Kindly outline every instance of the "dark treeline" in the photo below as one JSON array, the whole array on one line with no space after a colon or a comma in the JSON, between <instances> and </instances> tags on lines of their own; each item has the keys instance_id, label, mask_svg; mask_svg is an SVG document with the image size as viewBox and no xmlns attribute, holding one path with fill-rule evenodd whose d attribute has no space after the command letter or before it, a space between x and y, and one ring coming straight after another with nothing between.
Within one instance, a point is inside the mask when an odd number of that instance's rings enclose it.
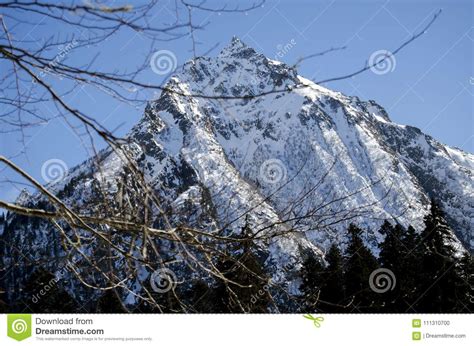
<instances>
[{"instance_id":1,"label":"dark treeline","mask_svg":"<svg viewBox=\"0 0 474 346\"><path fill-rule=\"evenodd\" d=\"M425 217L425 228L418 234L413 227L405 228L398 224L393 225L386 221L380 228L380 232L386 237L379 247L380 252L377 259L364 244L361 237L362 230L353 224L348 228L349 244L343 254L335 244L329 249L324 262L308 256L303 264L301 290L303 294L304 310L325 312L400 313L411 313L415 312L434 313L472 312L474 305L473 258L467 253L460 255L451 242L453 236L445 220L443 212L437 203L433 201L430 214Z\"/></svg>"},{"instance_id":2,"label":"dark treeline","mask_svg":"<svg viewBox=\"0 0 474 346\"><path fill-rule=\"evenodd\" d=\"M95 301L83 306L79 304L62 288L61 282L56 282L52 274L39 268L25 285L23 294L24 300L10 303L0 302L0 310L7 312L27 311L34 312L137 312L145 313L174 312L196 312L251 313L274 312L373 313L467 313L473 311L474 305L473 258L469 253L461 254L454 246L452 233L438 204L433 200L430 213L425 217L425 228L418 233L413 227L405 228L398 224L393 225L385 220L379 231L386 237L379 246L377 258L363 242L363 230L355 225L348 227L348 243L343 252L337 244L332 245L323 259L310 252L303 252L303 262L300 269L293 273L299 284L300 293L293 296L281 295L276 285L272 285L270 276L265 270L265 253L248 236L252 233L248 226L244 227L241 234L243 241L229 247L221 260L218 256L215 265L223 277L219 280L192 279L165 293L152 293L160 308L143 302L131 309L124 306L117 291L108 289ZM45 286L50 288L44 293Z\"/></svg>"}]
</instances>

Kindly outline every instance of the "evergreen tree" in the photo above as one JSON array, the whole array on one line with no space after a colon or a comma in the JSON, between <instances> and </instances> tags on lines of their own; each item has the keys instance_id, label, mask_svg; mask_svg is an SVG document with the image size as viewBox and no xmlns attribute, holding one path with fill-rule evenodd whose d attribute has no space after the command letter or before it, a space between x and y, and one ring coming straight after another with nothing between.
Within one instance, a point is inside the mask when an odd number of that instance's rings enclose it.
<instances>
[{"instance_id":1,"label":"evergreen tree","mask_svg":"<svg viewBox=\"0 0 474 346\"><path fill-rule=\"evenodd\" d=\"M215 296L214 290L205 280L201 279L194 279L185 291L181 293L180 297L186 304L187 308L186 312L193 313L210 313L214 312Z\"/></svg>"},{"instance_id":2,"label":"evergreen tree","mask_svg":"<svg viewBox=\"0 0 474 346\"><path fill-rule=\"evenodd\" d=\"M77 302L61 287L61 282L51 273L44 269L37 269L30 277L26 283L22 295L25 299L16 303L16 310L23 311L29 311L33 313L70 313L77 312L78 306Z\"/></svg>"},{"instance_id":3,"label":"evergreen tree","mask_svg":"<svg viewBox=\"0 0 474 346\"><path fill-rule=\"evenodd\" d=\"M473 256L469 253L465 253L457 265L457 271L456 294L456 305L455 312L471 313L474 309L474 260Z\"/></svg>"},{"instance_id":4,"label":"evergreen tree","mask_svg":"<svg viewBox=\"0 0 474 346\"><path fill-rule=\"evenodd\" d=\"M160 311L154 307L153 306L151 303L141 300L140 300L138 304L134 309L133 312L136 313L146 314L147 313L160 313Z\"/></svg>"},{"instance_id":5,"label":"evergreen tree","mask_svg":"<svg viewBox=\"0 0 474 346\"><path fill-rule=\"evenodd\" d=\"M403 227L397 224L395 227L386 220L382 225L379 231L381 234L385 235L385 239L380 246L380 252L379 259L382 266L388 268L392 270L398 270L400 266L400 255L404 249L404 245L401 240L403 236L404 231Z\"/></svg>"},{"instance_id":6,"label":"evergreen tree","mask_svg":"<svg viewBox=\"0 0 474 346\"><path fill-rule=\"evenodd\" d=\"M272 300L269 290L269 280L263 266L263 263L257 255L258 251L258 247L253 240L251 230L247 222L243 228L240 237L242 240L237 242L225 256L221 256L216 266L219 271L227 280L220 280L215 289L215 308L217 312L227 312L231 313L246 312L254 312L263 313L268 312L268 308Z\"/></svg>"},{"instance_id":7,"label":"evergreen tree","mask_svg":"<svg viewBox=\"0 0 474 346\"><path fill-rule=\"evenodd\" d=\"M313 253L308 252L305 256L300 273L302 284L301 282L300 289L302 296L303 304L301 305L302 309L302 312L309 312L318 311L317 306L319 302L321 291L325 278L325 269L320 259Z\"/></svg>"},{"instance_id":8,"label":"evergreen tree","mask_svg":"<svg viewBox=\"0 0 474 346\"><path fill-rule=\"evenodd\" d=\"M102 296L99 299L96 306L97 312L102 313L123 313L127 311L123 306L117 294L114 290L106 290Z\"/></svg>"},{"instance_id":9,"label":"evergreen tree","mask_svg":"<svg viewBox=\"0 0 474 346\"><path fill-rule=\"evenodd\" d=\"M350 237L348 246L345 255L345 279L346 297L352 303L348 310L352 312L373 311L375 303L375 294L371 289L369 283L369 278L371 274L378 266L377 260L370 251L364 244L361 237L362 230L353 224L350 224L348 231Z\"/></svg>"},{"instance_id":10,"label":"evergreen tree","mask_svg":"<svg viewBox=\"0 0 474 346\"><path fill-rule=\"evenodd\" d=\"M397 283L400 290L400 303L399 312L411 312L415 311L412 306L418 298L418 293L420 290L420 274L422 271L421 260L421 250L422 248L420 236L412 226L409 226L402 236L403 247L400 256L401 274L403 275L396 277L400 279Z\"/></svg>"},{"instance_id":11,"label":"evergreen tree","mask_svg":"<svg viewBox=\"0 0 474 346\"><path fill-rule=\"evenodd\" d=\"M181 296L181 292L177 288L161 293L155 293L151 289L151 293L155 302L159 305L160 308L154 307L152 308L158 313L179 313L186 312L186 308L184 300Z\"/></svg>"},{"instance_id":12,"label":"evergreen tree","mask_svg":"<svg viewBox=\"0 0 474 346\"><path fill-rule=\"evenodd\" d=\"M2 300L0 300L0 313L4 314L5 313L10 313L11 311L9 306Z\"/></svg>"},{"instance_id":13,"label":"evergreen tree","mask_svg":"<svg viewBox=\"0 0 474 346\"><path fill-rule=\"evenodd\" d=\"M320 298L321 304L324 308L324 311L333 312L343 312L341 305L343 305L345 296L344 283L343 257L337 245L336 244L332 244L325 257L328 266L325 268L323 273L324 279L321 289L322 290Z\"/></svg>"},{"instance_id":14,"label":"evergreen tree","mask_svg":"<svg viewBox=\"0 0 474 346\"><path fill-rule=\"evenodd\" d=\"M385 235L385 240L381 243L380 248L379 262L382 267L391 271L394 276L394 282L390 285L390 289L385 292L379 294L378 298L381 309L388 312L402 312L405 307L401 286L403 285L404 277L404 262L401 260L405 251L405 246L402 241L403 235L405 232L404 228L398 224L393 226L386 220L380 228L380 233Z\"/></svg>"},{"instance_id":15,"label":"evergreen tree","mask_svg":"<svg viewBox=\"0 0 474 346\"><path fill-rule=\"evenodd\" d=\"M6 294L5 296L6 291L4 289L3 284L4 286L4 282L2 279L0 282L0 313L6 313L11 312L9 304L6 303ZM1 242L0 244L0 252L2 249ZM2 262L0 257L0 265L2 265ZM0 271L0 275L2 275L3 274L1 270Z\"/></svg>"},{"instance_id":16,"label":"evergreen tree","mask_svg":"<svg viewBox=\"0 0 474 346\"><path fill-rule=\"evenodd\" d=\"M453 239L452 232L444 219L444 214L439 204L434 200L432 200L430 213L425 218L425 229L421 232L422 244L422 250L421 259L422 271L420 277L420 284L419 297L415 307L418 312L429 313L445 313L454 311L457 304L455 296L456 284L459 279L456 267L455 249L452 244Z\"/></svg>"}]
</instances>

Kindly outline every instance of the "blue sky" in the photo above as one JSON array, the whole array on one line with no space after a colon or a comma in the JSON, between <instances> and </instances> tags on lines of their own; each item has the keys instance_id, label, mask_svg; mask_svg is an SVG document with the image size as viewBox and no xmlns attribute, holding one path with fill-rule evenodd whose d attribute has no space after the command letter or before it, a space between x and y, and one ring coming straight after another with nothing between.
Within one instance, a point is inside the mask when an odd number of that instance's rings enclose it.
<instances>
[{"instance_id":1,"label":"blue sky","mask_svg":"<svg viewBox=\"0 0 474 346\"><path fill-rule=\"evenodd\" d=\"M210 21L205 29L196 33L199 44L197 48L199 54L218 44L210 54L215 55L235 36L269 57L279 56L285 62L292 64L302 57L336 46L348 46L345 50L304 61L298 70L303 77L318 80L350 73L363 66L371 54L379 50L393 50L426 25L438 9L443 9L442 14L428 32L397 55L391 72L380 75L369 71L348 80L325 84L326 87L365 99L373 99L385 108L393 121L417 127L446 144L473 152L473 101L474 83L473 60L473 1L463 0L434 1L422 0L362 1L268 0L263 7L247 13L194 13L194 19L204 23ZM15 157L14 161L43 183L40 170L44 162L53 158L63 160L70 168L86 159L90 153L84 147L76 133L71 130L64 119L56 118L40 126L27 130L26 149L17 134L0 134L0 154L9 157L25 150L25 154ZM99 46L73 51L66 58L68 63L80 64L99 54L94 68L109 70L131 68L139 63L148 47L148 41L139 34L124 31ZM134 107L119 103L91 88L79 88L65 98L69 103L84 110L109 129L115 129L118 135L126 134L142 115L144 106ZM26 25L14 28L13 33L17 39L42 40L50 36L72 34L52 25L46 20L36 27ZM162 43L157 49L166 49L174 52L180 65L192 57L190 39ZM4 183L5 178L15 181L20 180L9 171L0 170L0 199L12 200L22 186ZM160 3L153 21L157 24L174 20L173 0ZM150 70L141 75L144 81L158 83L163 80ZM53 104L43 104L40 109L51 118L57 114ZM60 90L65 87L59 79L49 81ZM207 1L208 6L221 6L225 1ZM249 2L237 1L242 7Z\"/></svg>"}]
</instances>

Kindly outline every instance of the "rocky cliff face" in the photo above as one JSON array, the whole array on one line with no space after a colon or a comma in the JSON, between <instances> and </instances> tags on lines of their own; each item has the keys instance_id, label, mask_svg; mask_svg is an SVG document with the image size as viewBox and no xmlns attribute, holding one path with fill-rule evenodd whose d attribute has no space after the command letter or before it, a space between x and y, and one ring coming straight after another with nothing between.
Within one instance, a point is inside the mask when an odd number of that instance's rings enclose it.
<instances>
[{"instance_id":1,"label":"rocky cliff face","mask_svg":"<svg viewBox=\"0 0 474 346\"><path fill-rule=\"evenodd\" d=\"M473 193L474 155L443 145L416 128L393 123L384 109L373 101L364 101L329 90L299 76L294 68L267 58L236 38L215 58L198 58L187 63L166 85L176 93L163 92L159 98L149 103L142 118L129 134L128 152L134 157L164 209L169 210L170 222L174 224L184 223L208 231L224 227L230 232L239 232L245 222L250 222L256 230L275 223L299 231L261 245L269 255L268 262L282 266L298 259L300 247L308 247L322 252L334 241L344 244L344 231L351 221L367 228L366 241L376 253L378 244L383 238L376 229L386 219L421 229L424 215L428 212L430 196L440 199L456 237L452 240L472 250L474 244L472 240L474 202ZM123 185L132 185L120 156L111 150L104 150L98 156L74 168L65 179L48 187L70 205L91 213L100 210L101 196L106 191L107 199L113 201L123 194ZM44 223L36 226L11 218L2 238L23 246L33 258L53 257L60 253L60 241L54 228ZM34 196L21 203L42 203L41 196ZM140 190L134 198L130 198L131 203L140 203ZM219 98L205 98L197 95L219 95ZM8 251L3 261L13 261Z\"/></svg>"}]
</instances>

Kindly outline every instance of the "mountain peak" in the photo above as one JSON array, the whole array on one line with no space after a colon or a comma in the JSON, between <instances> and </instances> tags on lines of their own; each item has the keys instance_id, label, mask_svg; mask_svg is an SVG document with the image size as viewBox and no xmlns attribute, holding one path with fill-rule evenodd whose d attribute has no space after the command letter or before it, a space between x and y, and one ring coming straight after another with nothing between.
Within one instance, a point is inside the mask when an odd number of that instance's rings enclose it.
<instances>
[{"instance_id":1,"label":"mountain peak","mask_svg":"<svg viewBox=\"0 0 474 346\"><path fill-rule=\"evenodd\" d=\"M232 96L256 95L276 89L284 90L299 83L297 71L293 68L285 64L268 59L264 54L258 52L234 36L228 45L224 47L217 57L199 57L186 63L180 73L170 80L173 88L179 88L186 92L201 93L204 89L210 94Z\"/></svg>"},{"instance_id":2,"label":"mountain peak","mask_svg":"<svg viewBox=\"0 0 474 346\"><path fill-rule=\"evenodd\" d=\"M235 36L233 36L230 43L231 46L245 46L245 44L241 41L239 37Z\"/></svg>"},{"instance_id":3,"label":"mountain peak","mask_svg":"<svg viewBox=\"0 0 474 346\"><path fill-rule=\"evenodd\" d=\"M219 55L221 57L247 58L248 58L254 55L260 55L254 49L243 42L237 36L233 36L230 43L222 49Z\"/></svg>"},{"instance_id":4,"label":"mountain peak","mask_svg":"<svg viewBox=\"0 0 474 346\"><path fill-rule=\"evenodd\" d=\"M18 196L15 201L15 204L20 205L24 205L31 197L32 196L26 188L23 188Z\"/></svg>"}]
</instances>

